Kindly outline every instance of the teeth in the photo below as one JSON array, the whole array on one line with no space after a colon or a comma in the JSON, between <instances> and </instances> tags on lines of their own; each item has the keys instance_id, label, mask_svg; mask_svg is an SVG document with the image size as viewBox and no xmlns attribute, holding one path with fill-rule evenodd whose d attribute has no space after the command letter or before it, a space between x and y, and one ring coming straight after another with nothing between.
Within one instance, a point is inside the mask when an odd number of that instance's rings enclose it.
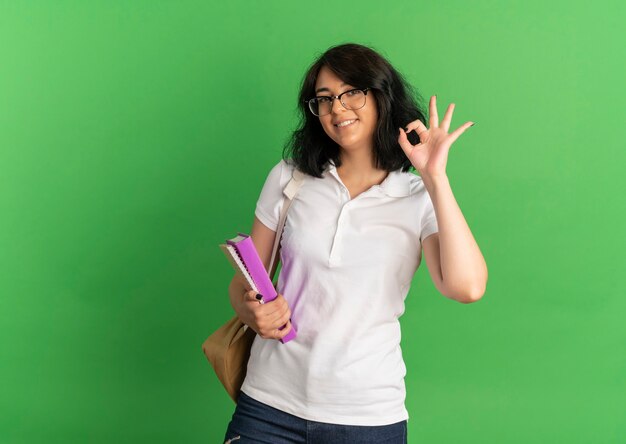
<instances>
[{"instance_id":1,"label":"teeth","mask_svg":"<svg viewBox=\"0 0 626 444\"><path fill-rule=\"evenodd\" d=\"M342 127L346 126L354 122L356 121L354 120L348 120L350 121L346 121L338 124L335 126Z\"/></svg>"}]
</instances>

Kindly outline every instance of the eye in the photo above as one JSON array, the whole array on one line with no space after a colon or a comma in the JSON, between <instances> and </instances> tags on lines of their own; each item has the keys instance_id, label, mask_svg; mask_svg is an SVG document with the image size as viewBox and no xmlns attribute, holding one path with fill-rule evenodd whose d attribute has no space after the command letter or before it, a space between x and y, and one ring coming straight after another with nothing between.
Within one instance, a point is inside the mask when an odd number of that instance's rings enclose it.
<instances>
[{"instance_id":1,"label":"eye","mask_svg":"<svg viewBox=\"0 0 626 444\"><path fill-rule=\"evenodd\" d=\"M320 103L325 103L329 101L330 99L330 97L323 96L321 97L317 97L316 100Z\"/></svg>"},{"instance_id":2,"label":"eye","mask_svg":"<svg viewBox=\"0 0 626 444\"><path fill-rule=\"evenodd\" d=\"M346 94L350 96L360 93L360 90L355 89L355 90L350 91Z\"/></svg>"}]
</instances>

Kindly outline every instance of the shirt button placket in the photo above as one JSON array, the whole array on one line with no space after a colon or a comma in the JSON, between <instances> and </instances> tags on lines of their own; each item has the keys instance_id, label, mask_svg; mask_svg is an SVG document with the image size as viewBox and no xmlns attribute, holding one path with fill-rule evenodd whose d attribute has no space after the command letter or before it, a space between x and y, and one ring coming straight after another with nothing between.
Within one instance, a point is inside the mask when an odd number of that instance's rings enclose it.
<instances>
[{"instance_id":1,"label":"shirt button placket","mask_svg":"<svg viewBox=\"0 0 626 444\"><path fill-rule=\"evenodd\" d=\"M344 224L344 220L347 216L344 214L348 209L350 202L348 202L343 205L338 218L336 231L332 243L329 261L329 265L333 266L338 264L341 260L341 241L342 229ZM339 252L336 250L339 249Z\"/></svg>"}]
</instances>

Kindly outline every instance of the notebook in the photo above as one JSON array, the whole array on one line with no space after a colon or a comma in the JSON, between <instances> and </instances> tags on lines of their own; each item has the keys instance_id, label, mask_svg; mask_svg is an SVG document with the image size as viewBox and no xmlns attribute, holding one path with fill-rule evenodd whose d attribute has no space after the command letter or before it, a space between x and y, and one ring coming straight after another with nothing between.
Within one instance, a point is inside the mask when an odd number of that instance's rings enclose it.
<instances>
[{"instance_id":1,"label":"notebook","mask_svg":"<svg viewBox=\"0 0 626 444\"><path fill-rule=\"evenodd\" d=\"M246 234L239 232L237 236L231 239L226 240L226 244L219 244L220 247L235 270L236 273L245 279L253 290L263 295L264 302L271 302L277 297L277 293L268 273L261 260L250 236ZM293 324L290 332L283 338L280 341L284 343L288 342L296 337L296 332ZM286 326L282 326L281 330Z\"/></svg>"}]
</instances>

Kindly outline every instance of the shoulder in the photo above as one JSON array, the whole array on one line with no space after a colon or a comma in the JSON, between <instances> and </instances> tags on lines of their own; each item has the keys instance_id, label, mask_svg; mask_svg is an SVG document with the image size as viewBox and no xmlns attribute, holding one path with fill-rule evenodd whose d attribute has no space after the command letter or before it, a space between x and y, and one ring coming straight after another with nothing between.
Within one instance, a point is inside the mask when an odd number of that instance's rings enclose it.
<instances>
[{"instance_id":1,"label":"shoulder","mask_svg":"<svg viewBox=\"0 0 626 444\"><path fill-rule=\"evenodd\" d=\"M274 190L273 193L280 194L282 193L282 189L287 185L293 176L295 168L294 161L282 159L273 165L267 174L265 180L264 188Z\"/></svg>"},{"instance_id":2,"label":"shoulder","mask_svg":"<svg viewBox=\"0 0 626 444\"><path fill-rule=\"evenodd\" d=\"M291 177L292 173L295 168L294 162L290 159L281 159L271 168L270 174L280 175L281 178L286 177Z\"/></svg>"},{"instance_id":3,"label":"shoulder","mask_svg":"<svg viewBox=\"0 0 626 444\"><path fill-rule=\"evenodd\" d=\"M290 173L290 168L292 168L289 163L289 162L281 158L278 162L273 165L269 171L268 175L276 180L281 179L286 175Z\"/></svg>"},{"instance_id":4,"label":"shoulder","mask_svg":"<svg viewBox=\"0 0 626 444\"><path fill-rule=\"evenodd\" d=\"M291 177L293 173L296 169L294 161L290 159L282 159L277 163L281 166L283 174L284 174L288 177Z\"/></svg>"},{"instance_id":5,"label":"shoulder","mask_svg":"<svg viewBox=\"0 0 626 444\"><path fill-rule=\"evenodd\" d=\"M291 179L294 166L288 161L281 159L271 167L267 174L257 202L255 214L263 224L275 231L278 225L280 217L280 212L282 207L284 190Z\"/></svg>"}]
</instances>

